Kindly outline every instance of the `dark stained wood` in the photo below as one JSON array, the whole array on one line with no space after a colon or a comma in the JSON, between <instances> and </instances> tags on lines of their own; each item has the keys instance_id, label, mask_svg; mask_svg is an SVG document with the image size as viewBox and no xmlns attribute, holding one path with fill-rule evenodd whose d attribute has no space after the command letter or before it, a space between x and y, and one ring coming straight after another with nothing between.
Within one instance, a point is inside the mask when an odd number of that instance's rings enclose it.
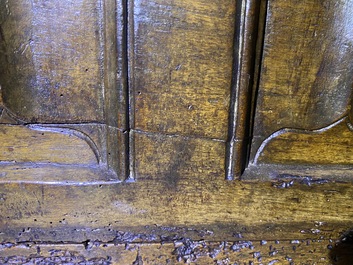
<instances>
[{"instance_id":1,"label":"dark stained wood","mask_svg":"<svg viewBox=\"0 0 353 265\"><path fill-rule=\"evenodd\" d=\"M1 62L2 66L0 72L2 93L5 106L13 112L18 118L27 122L40 122L51 123L95 121L103 122L103 87L101 81L102 60L99 56L101 48L100 15L101 9L97 1L57 1L53 2L41 1L32 2L24 0L20 1L1 1L1 30L2 34L1 49Z\"/></svg>"},{"instance_id":2,"label":"dark stained wood","mask_svg":"<svg viewBox=\"0 0 353 265\"><path fill-rule=\"evenodd\" d=\"M351 179L351 135L352 45L352 1L321 1L271 0L267 1L151 0L14 1L0 1L0 165L0 263L81 262L89 264L180 264L191 262L198 264L315 264L328 264L347 258L353 224L352 196L353 190ZM246 165L250 136L253 136L249 163L241 180L235 180Z\"/></svg>"},{"instance_id":3,"label":"dark stained wood","mask_svg":"<svg viewBox=\"0 0 353 265\"><path fill-rule=\"evenodd\" d=\"M252 126L252 117L255 93L254 86L256 87L258 75L256 71L259 63L260 51L262 47L264 16L266 9L266 1L251 1L238 1L236 20L236 30L235 34L233 72L231 101L229 119L229 127L226 154L226 178L230 180L240 176L243 172L248 162L248 156L250 137Z\"/></svg>"},{"instance_id":4,"label":"dark stained wood","mask_svg":"<svg viewBox=\"0 0 353 265\"><path fill-rule=\"evenodd\" d=\"M46 131L60 132L70 130L70 134L75 134L87 140L101 167L106 169L109 175L115 174L117 179L124 180L129 177L129 137L127 75L126 21L127 17L125 4L121 1L65 1L57 2L35 1L1 1L0 6L1 13L0 72L0 105L0 124L34 124L38 127L46 127ZM69 152L63 137L57 136L50 145L66 159L60 162L80 164L80 156L76 153L81 149L81 145L73 146L69 145L75 152ZM39 140L24 134L17 139L15 144L20 145L37 146L42 144ZM37 149L33 155L22 149L17 149L17 153L22 152L21 157L29 156L29 158L16 161L44 162L41 160L35 161L36 153L50 155L50 151L44 153L45 148ZM47 162L59 163L54 157ZM3 156L0 161L8 161Z\"/></svg>"},{"instance_id":5,"label":"dark stained wood","mask_svg":"<svg viewBox=\"0 0 353 265\"><path fill-rule=\"evenodd\" d=\"M172 189L178 187L178 182L187 175L191 177L211 179L222 179L225 173L224 164L225 143L224 141L176 136L171 136L160 134L135 132L134 136L135 140L135 151L136 156L135 171L137 181L144 179L151 179L162 182L160 184Z\"/></svg>"},{"instance_id":6,"label":"dark stained wood","mask_svg":"<svg viewBox=\"0 0 353 265\"><path fill-rule=\"evenodd\" d=\"M130 111L129 102L128 82L127 47L127 9L125 1L106 0L97 2L102 6L101 20L103 25L103 39L101 45L104 49L103 54L104 68L103 66L104 82L104 104L105 130L106 136L100 136L106 138L105 153L108 170L114 171L120 180L125 180L131 177L130 166L129 141L130 135L129 115Z\"/></svg>"},{"instance_id":7,"label":"dark stained wood","mask_svg":"<svg viewBox=\"0 0 353 265\"><path fill-rule=\"evenodd\" d=\"M250 164L245 175L250 176L261 173L270 177L275 177L281 173L300 175L307 174L311 176L350 175L347 167L352 165L350 150L350 143L353 138L350 121L342 118L348 116L351 105L351 98L353 79L353 67L352 63L353 49L353 36L349 30L353 25L352 15L353 1L341 1L333 3L332 1L269 1L268 8L263 53L261 73L256 106ZM282 170L276 170L277 164ZM335 123L341 119L341 124ZM340 173L335 172L338 168Z\"/></svg>"}]
</instances>

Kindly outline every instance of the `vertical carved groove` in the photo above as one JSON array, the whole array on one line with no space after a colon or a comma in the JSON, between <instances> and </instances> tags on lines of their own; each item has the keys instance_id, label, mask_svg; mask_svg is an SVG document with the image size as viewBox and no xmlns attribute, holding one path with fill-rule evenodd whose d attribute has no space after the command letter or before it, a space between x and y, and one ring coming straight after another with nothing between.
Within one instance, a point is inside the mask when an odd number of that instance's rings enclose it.
<instances>
[{"instance_id":1,"label":"vertical carved groove","mask_svg":"<svg viewBox=\"0 0 353 265\"><path fill-rule=\"evenodd\" d=\"M249 163L251 154L251 149L253 138L255 118L255 113L256 109L259 86L261 74L261 67L263 59L264 45L265 34L266 26L266 21L268 6L268 0L262 0L261 3L259 13L258 32L256 45L256 49L254 71L254 78L252 94L251 105L251 110L249 124L249 134L250 138L248 142L247 155L247 164Z\"/></svg>"},{"instance_id":2,"label":"vertical carved groove","mask_svg":"<svg viewBox=\"0 0 353 265\"><path fill-rule=\"evenodd\" d=\"M104 2L104 30L105 34L104 43L104 99L105 105L104 111L106 123L106 129L107 137L106 144L107 162L108 168L117 173L119 180L127 180L130 176L129 134L130 130L129 111L129 101L128 68L127 41L127 0L110 0Z\"/></svg>"},{"instance_id":3,"label":"vertical carved groove","mask_svg":"<svg viewBox=\"0 0 353 265\"><path fill-rule=\"evenodd\" d=\"M226 151L226 179L231 180L239 178L246 166L250 139L252 116L254 100L253 85L256 84L256 64L260 61L256 58L259 53L257 50L258 37L262 34L259 30L263 30L263 26L258 26L265 22L260 19L261 15L259 15L265 1L248 0L237 1L235 26L234 49L233 75L232 79L228 137Z\"/></svg>"},{"instance_id":4,"label":"vertical carved groove","mask_svg":"<svg viewBox=\"0 0 353 265\"><path fill-rule=\"evenodd\" d=\"M131 167L131 164L133 160L131 156L131 145L130 141L131 137L131 125L130 121L131 111L131 104L130 85L129 78L130 80L129 71L129 40L128 42L129 34L129 25L128 21L129 11L128 0L120 0L121 4L122 18L122 41L121 45L122 49L122 68L123 96L125 104L124 103L125 125L125 129L123 132L124 137L125 155L125 162L126 180L133 180L133 171Z\"/></svg>"}]
</instances>

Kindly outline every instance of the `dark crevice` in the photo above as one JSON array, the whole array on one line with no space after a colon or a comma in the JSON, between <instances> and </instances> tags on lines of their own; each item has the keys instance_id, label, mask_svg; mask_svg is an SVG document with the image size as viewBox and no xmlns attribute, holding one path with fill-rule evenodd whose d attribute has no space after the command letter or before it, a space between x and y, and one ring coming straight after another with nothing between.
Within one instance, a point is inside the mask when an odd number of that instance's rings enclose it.
<instances>
[{"instance_id":1,"label":"dark crevice","mask_svg":"<svg viewBox=\"0 0 353 265\"><path fill-rule=\"evenodd\" d=\"M260 84L261 74L261 68L263 61L263 51L265 39L266 31L266 20L268 8L268 0L262 0L259 12L258 34L256 46L256 55L254 69L254 79L252 96L251 101L251 108L249 124L249 139L247 149L247 159L246 164L248 165L250 160L251 150L251 145L253 137L255 121L256 109L258 94Z\"/></svg>"},{"instance_id":2,"label":"dark crevice","mask_svg":"<svg viewBox=\"0 0 353 265\"><path fill-rule=\"evenodd\" d=\"M330 261L331 261L333 265L349 265L353 264L353 230L344 233L338 242L333 246L329 246L330 252Z\"/></svg>"},{"instance_id":3,"label":"dark crevice","mask_svg":"<svg viewBox=\"0 0 353 265\"><path fill-rule=\"evenodd\" d=\"M126 175L125 178L126 180L130 178L132 173L130 169L131 159L130 143L131 125L130 118L132 110L131 105L130 99L131 95L130 87L129 58L129 18L128 20L129 14L129 0L122 0L122 13L123 19L122 42L122 68L124 81L123 84L123 90L125 101L125 126L124 135L125 155L124 159L125 159L124 163Z\"/></svg>"}]
</instances>

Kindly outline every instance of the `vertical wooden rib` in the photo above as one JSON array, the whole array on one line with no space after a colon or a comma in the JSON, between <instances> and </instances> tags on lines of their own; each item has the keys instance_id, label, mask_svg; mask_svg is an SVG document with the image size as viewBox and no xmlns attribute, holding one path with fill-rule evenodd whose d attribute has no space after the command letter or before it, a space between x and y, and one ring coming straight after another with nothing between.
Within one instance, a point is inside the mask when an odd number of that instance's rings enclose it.
<instances>
[{"instance_id":1,"label":"vertical wooden rib","mask_svg":"<svg viewBox=\"0 0 353 265\"><path fill-rule=\"evenodd\" d=\"M134 46L134 38L135 34L134 23L134 0L123 0L125 9L125 32L125 47L127 79L126 82L127 85L126 94L127 99L126 120L129 127L129 132L127 136L128 148L128 162L127 166L129 171L129 180L135 180L135 152L134 135L132 130L135 128L135 111L134 83Z\"/></svg>"},{"instance_id":2,"label":"vertical wooden rib","mask_svg":"<svg viewBox=\"0 0 353 265\"><path fill-rule=\"evenodd\" d=\"M261 54L257 51L261 46L261 38L264 20L262 18L265 11L266 4L266 0L256 1L258 0L241 0L237 2L234 45L234 58L230 109L228 138L226 152L226 178L229 180L239 178L245 168L248 158L248 152L250 137L254 99L253 87L256 82L255 65L260 61L256 58Z\"/></svg>"},{"instance_id":3,"label":"vertical wooden rib","mask_svg":"<svg viewBox=\"0 0 353 265\"><path fill-rule=\"evenodd\" d=\"M106 134L107 138L106 143L107 165L109 169L115 172L120 180L126 180L130 177L129 166L129 105L127 59L127 11L126 0L109 0L107 1L102 1L104 17L103 21L104 29L104 47L103 51L104 57L104 98L105 106L104 111L106 127Z\"/></svg>"}]
</instances>

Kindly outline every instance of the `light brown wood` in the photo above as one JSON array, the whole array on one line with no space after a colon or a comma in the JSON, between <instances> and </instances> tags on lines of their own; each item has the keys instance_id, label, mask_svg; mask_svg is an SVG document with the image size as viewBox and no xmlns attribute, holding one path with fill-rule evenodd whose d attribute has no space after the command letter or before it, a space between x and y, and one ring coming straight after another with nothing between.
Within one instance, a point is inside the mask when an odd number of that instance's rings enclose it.
<instances>
[{"instance_id":1,"label":"light brown wood","mask_svg":"<svg viewBox=\"0 0 353 265\"><path fill-rule=\"evenodd\" d=\"M141 180L134 183L106 184L101 183L86 185L79 184L73 185L41 185L17 183L2 184L0 205L1 219L1 241L49 241L82 242L88 239L96 239L106 242L119 238L124 242L124 238L128 241L158 241L163 237L171 239L175 236L209 240L226 241L235 239L233 233L240 233L245 240L281 240L285 238L302 239L315 239L321 236L327 239L337 239L344 232L353 227L353 214L351 201L353 192L351 183L318 182L308 179L299 179L292 182L291 178L272 183L250 183L235 181L230 183L220 176L208 177L202 175L198 178L193 177L192 168L185 167L179 181L173 185L161 180ZM30 233L22 233L23 228L31 227ZM125 236L119 235L120 230Z\"/></svg>"},{"instance_id":2,"label":"light brown wood","mask_svg":"<svg viewBox=\"0 0 353 265\"><path fill-rule=\"evenodd\" d=\"M341 120L329 128L325 128L317 131L287 130L279 131L276 136L269 140L265 143L263 152L259 152L258 163L271 163L308 165L342 165L344 166L351 165L353 160L353 154L351 151L353 143L352 131L347 123L347 118Z\"/></svg>"},{"instance_id":3,"label":"light brown wood","mask_svg":"<svg viewBox=\"0 0 353 265\"><path fill-rule=\"evenodd\" d=\"M130 23L133 36L131 46L132 52L131 79L134 99L134 121L132 125L134 129L150 132L177 134L188 136L214 138L226 140L228 128L228 118L233 56L233 45L236 1L232 0L220 1L206 1L202 0L188 1L169 1L159 0L154 2L146 1L131 1L131 9L133 13Z\"/></svg>"},{"instance_id":4,"label":"light brown wood","mask_svg":"<svg viewBox=\"0 0 353 265\"><path fill-rule=\"evenodd\" d=\"M50 130L52 128L47 128L39 126L31 126L27 127L19 125L0 125L0 162L10 162L17 163L26 162L70 164L75 164L98 165L98 158L90 146L88 142L83 139L79 138L75 132L63 128L55 133ZM84 139L84 133L80 136Z\"/></svg>"}]
</instances>

